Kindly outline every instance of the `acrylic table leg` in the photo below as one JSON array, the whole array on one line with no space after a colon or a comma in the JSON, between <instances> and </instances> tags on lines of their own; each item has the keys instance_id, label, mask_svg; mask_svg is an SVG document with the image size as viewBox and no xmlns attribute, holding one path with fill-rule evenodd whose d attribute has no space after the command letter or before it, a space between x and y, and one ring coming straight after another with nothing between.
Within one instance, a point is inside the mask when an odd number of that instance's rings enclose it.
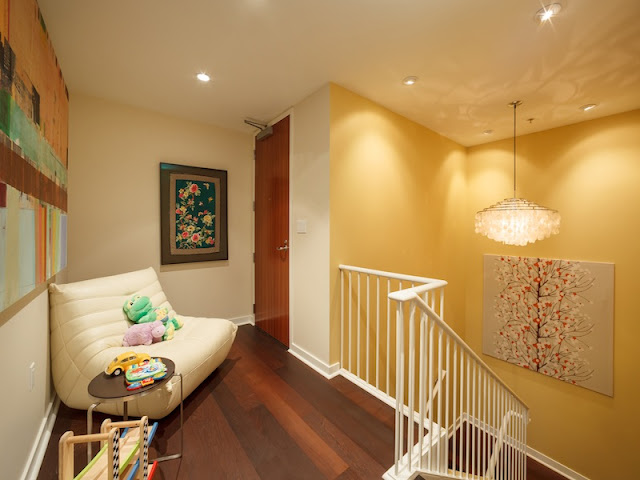
<instances>
[{"instance_id":1,"label":"acrylic table leg","mask_svg":"<svg viewBox=\"0 0 640 480\"><path fill-rule=\"evenodd\" d=\"M159 462L181 458L183 453L183 398L183 379L182 374L179 373L174 375L180 377L180 448L178 453L157 458L155 460L149 461L151 462L155 461Z\"/></svg>"},{"instance_id":2,"label":"acrylic table leg","mask_svg":"<svg viewBox=\"0 0 640 480\"><path fill-rule=\"evenodd\" d=\"M93 434L92 428L93 430L92 418L93 410L101 403L95 403L90 405L87 411L87 434ZM88 464L92 459L92 443L88 441L87 446L87 458Z\"/></svg>"}]
</instances>

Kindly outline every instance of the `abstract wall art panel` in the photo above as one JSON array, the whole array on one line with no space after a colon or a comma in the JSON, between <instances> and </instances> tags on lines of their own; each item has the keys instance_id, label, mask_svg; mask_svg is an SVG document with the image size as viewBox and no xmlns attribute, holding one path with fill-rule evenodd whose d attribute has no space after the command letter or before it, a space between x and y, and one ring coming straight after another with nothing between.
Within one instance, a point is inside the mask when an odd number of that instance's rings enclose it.
<instances>
[{"instance_id":1,"label":"abstract wall art panel","mask_svg":"<svg viewBox=\"0 0 640 480\"><path fill-rule=\"evenodd\" d=\"M613 397L613 332L614 264L527 257L484 255L483 349L483 353L535 372Z\"/></svg>"},{"instance_id":2,"label":"abstract wall art panel","mask_svg":"<svg viewBox=\"0 0 640 480\"><path fill-rule=\"evenodd\" d=\"M57 208L47 204L8 185L0 182L0 312L36 288L40 284L66 267L66 233L67 216Z\"/></svg>"},{"instance_id":3,"label":"abstract wall art panel","mask_svg":"<svg viewBox=\"0 0 640 480\"><path fill-rule=\"evenodd\" d=\"M36 0L0 0L0 149L0 313L66 267L66 232L68 141L68 91Z\"/></svg>"}]
</instances>

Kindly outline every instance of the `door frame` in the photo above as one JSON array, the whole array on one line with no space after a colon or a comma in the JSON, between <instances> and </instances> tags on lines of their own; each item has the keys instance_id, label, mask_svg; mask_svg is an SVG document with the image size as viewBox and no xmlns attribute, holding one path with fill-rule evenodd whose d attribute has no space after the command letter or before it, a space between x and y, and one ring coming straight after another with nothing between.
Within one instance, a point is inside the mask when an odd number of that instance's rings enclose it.
<instances>
[{"instance_id":1,"label":"door frame","mask_svg":"<svg viewBox=\"0 0 640 480\"><path fill-rule=\"evenodd\" d=\"M287 347L290 352L293 343L294 335L293 306L292 271L295 253L295 243L292 236L293 232L292 209L291 178L293 155L293 143L295 126L294 117L294 108L289 108L267 123L267 126L271 126L277 123L284 118L289 116L289 182L288 186L289 192L289 203L288 208L289 212L288 233L289 243L290 249L288 250L289 258L289 280L288 284L289 296L289 344ZM253 210L252 233L253 254L255 255L255 243L256 239L255 222L255 194L256 186L255 182L256 168L255 156L252 166L252 201L254 206ZM254 306L256 301L255 292L256 279L255 270L255 262L254 260L252 271L252 297ZM255 155L256 147L256 140L254 134L253 139L253 151ZM255 328L255 312L252 312L253 325Z\"/></svg>"}]
</instances>

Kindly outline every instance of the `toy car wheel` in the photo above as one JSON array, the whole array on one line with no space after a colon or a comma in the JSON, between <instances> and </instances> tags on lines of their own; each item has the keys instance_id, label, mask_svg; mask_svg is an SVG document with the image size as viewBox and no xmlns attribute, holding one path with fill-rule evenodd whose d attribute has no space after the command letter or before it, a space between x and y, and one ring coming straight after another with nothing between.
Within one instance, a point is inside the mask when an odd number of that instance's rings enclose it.
<instances>
[{"instance_id":1,"label":"toy car wheel","mask_svg":"<svg viewBox=\"0 0 640 480\"><path fill-rule=\"evenodd\" d=\"M113 373L113 375L117 376L121 374L122 372L123 371L119 368L116 368Z\"/></svg>"}]
</instances>

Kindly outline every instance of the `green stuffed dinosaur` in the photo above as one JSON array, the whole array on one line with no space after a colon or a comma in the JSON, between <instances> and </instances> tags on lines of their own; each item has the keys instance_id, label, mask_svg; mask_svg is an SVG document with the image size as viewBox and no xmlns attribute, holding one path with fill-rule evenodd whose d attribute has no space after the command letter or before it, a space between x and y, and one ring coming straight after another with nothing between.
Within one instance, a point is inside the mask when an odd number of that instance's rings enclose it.
<instances>
[{"instance_id":1,"label":"green stuffed dinosaur","mask_svg":"<svg viewBox=\"0 0 640 480\"><path fill-rule=\"evenodd\" d=\"M182 319L176 315L175 311L169 310L165 307L153 307L149 297L138 295L134 295L124 303L123 309L128 318L133 322L138 324L152 322L159 320L164 324L166 330L163 336L164 341L173 339L175 330L180 329L183 325Z\"/></svg>"}]
</instances>

